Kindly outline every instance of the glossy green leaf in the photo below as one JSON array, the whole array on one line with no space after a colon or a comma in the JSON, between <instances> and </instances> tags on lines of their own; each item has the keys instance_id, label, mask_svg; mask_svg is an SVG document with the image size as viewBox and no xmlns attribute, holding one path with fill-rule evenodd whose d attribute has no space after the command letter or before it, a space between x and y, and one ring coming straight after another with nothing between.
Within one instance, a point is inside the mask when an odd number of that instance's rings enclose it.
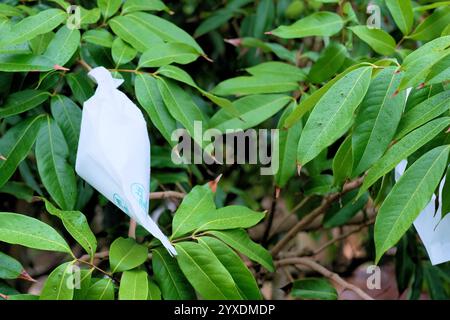
<instances>
[{"instance_id":1,"label":"glossy green leaf","mask_svg":"<svg viewBox=\"0 0 450 320\"><path fill-rule=\"evenodd\" d=\"M0 54L0 71L11 72L18 72L39 71L43 72L52 70L54 67L54 62L47 58L47 57L28 54Z\"/></svg>"},{"instance_id":2,"label":"glossy green leaf","mask_svg":"<svg viewBox=\"0 0 450 320\"><path fill-rule=\"evenodd\" d=\"M148 289L147 300L161 300L161 292L159 287L153 281L149 280L148 281Z\"/></svg>"},{"instance_id":3,"label":"glossy green leaf","mask_svg":"<svg viewBox=\"0 0 450 320\"><path fill-rule=\"evenodd\" d=\"M301 69L295 66L286 63L275 61L269 61L271 62L266 62L244 69L249 73L254 76L263 76L268 75L271 77L279 77L293 82L297 82L306 80L306 76L305 72Z\"/></svg>"},{"instance_id":4,"label":"glossy green leaf","mask_svg":"<svg viewBox=\"0 0 450 320\"><path fill-rule=\"evenodd\" d=\"M206 120L203 114L193 100L191 96L174 82L170 80L164 80L160 78L158 80L158 87L164 102L170 114L182 124L189 134L201 146L203 145L203 141L197 139L198 134L195 134L195 126L194 122L198 121L202 127L205 125Z\"/></svg>"},{"instance_id":5,"label":"glossy green leaf","mask_svg":"<svg viewBox=\"0 0 450 320\"><path fill-rule=\"evenodd\" d=\"M80 33L78 29L70 29L63 25L56 33L54 38L53 38L44 54L48 58L58 65L63 66L67 63L77 50L79 46L80 42Z\"/></svg>"},{"instance_id":6,"label":"glossy green leaf","mask_svg":"<svg viewBox=\"0 0 450 320\"><path fill-rule=\"evenodd\" d=\"M196 298L194 290L182 272L177 262L176 258L170 256L166 249L162 248L152 250L153 255L152 258L152 264L155 280L161 289L162 295L165 300L191 300Z\"/></svg>"},{"instance_id":7,"label":"glossy green leaf","mask_svg":"<svg viewBox=\"0 0 450 320\"><path fill-rule=\"evenodd\" d=\"M24 269L20 263L15 259L1 252L0 253L0 279L17 279Z\"/></svg>"},{"instance_id":8,"label":"glossy green leaf","mask_svg":"<svg viewBox=\"0 0 450 320\"><path fill-rule=\"evenodd\" d=\"M213 235L221 240L233 248L246 256L250 259L260 264L264 267L271 272L273 273L274 267L271 254L263 247L256 243L252 241L245 230L241 229L234 229L236 230L214 231L208 231L207 234Z\"/></svg>"},{"instance_id":9,"label":"glossy green leaf","mask_svg":"<svg viewBox=\"0 0 450 320\"><path fill-rule=\"evenodd\" d=\"M46 210L51 214L61 219L66 229L72 236L84 249L90 256L93 259L97 246L97 241L95 236L91 230L87 221L86 217L79 211L64 211L57 208L50 202L44 199L45 203Z\"/></svg>"},{"instance_id":10,"label":"glossy green leaf","mask_svg":"<svg viewBox=\"0 0 450 320\"><path fill-rule=\"evenodd\" d=\"M140 52L144 52L151 49L154 45L162 43L163 41L156 33L142 25L138 23L129 16L119 16L110 20L108 23L112 30L118 36L124 41L128 43L133 46L136 50Z\"/></svg>"},{"instance_id":11,"label":"glossy green leaf","mask_svg":"<svg viewBox=\"0 0 450 320\"><path fill-rule=\"evenodd\" d=\"M46 281L40 295L40 300L72 300L74 292L74 284L73 267L74 261L62 264L52 271Z\"/></svg>"},{"instance_id":12,"label":"glossy green leaf","mask_svg":"<svg viewBox=\"0 0 450 320\"><path fill-rule=\"evenodd\" d=\"M192 62L196 60L199 55L196 50L192 47L188 45L181 43L162 43L154 46L150 49L144 52L139 61L139 68L150 67L158 67L174 63L183 64L187 64Z\"/></svg>"},{"instance_id":13,"label":"glossy green leaf","mask_svg":"<svg viewBox=\"0 0 450 320\"><path fill-rule=\"evenodd\" d=\"M134 12L125 16L129 18L133 21L143 25L149 30L165 41L170 43L175 42L183 43L192 47L196 49L199 54L205 55L202 49L196 41L185 31L179 27L175 24L169 21L154 15L141 12Z\"/></svg>"},{"instance_id":14,"label":"glossy green leaf","mask_svg":"<svg viewBox=\"0 0 450 320\"><path fill-rule=\"evenodd\" d=\"M331 285L329 281L321 278L307 278L294 281L292 290L291 294L294 298L320 300L338 300L338 295L336 289Z\"/></svg>"},{"instance_id":15,"label":"glossy green leaf","mask_svg":"<svg viewBox=\"0 0 450 320\"><path fill-rule=\"evenodd\" d=\"M343 184L347 179L351 177L353 167L352 138L351 136L347 136L340 146L335 155L333 159L332 165L334 181L334 185L339 186Z\"/></svg>"},{"instance_id":16,"label":"glossy green leaf","mask_svg":"<svg viewBox=\"0 0 450 320\"><path fill-rule=\"evenodd\" d=\"M383 254L390 248L395 245L409 228L417 216L430 200L436 188L439 183L446 168L450 145L437 147L426 153L410 166L395 185L383 203L378 212L374 232L376 251L376 262L378 262Z\"/></svg>"},{"instance_id":17,"label":"glossy green leaf","mask_svg":"<svg viewBox=\"0 0 450 320\"><path fill-rule=\"evenodd\" d=\"M148 292L148 280L147 273L142 270L129 270L123 272L120 283L119 292L119 300L147 300Z\"/></svg>"},{"instance_id":18,"label":"glossy green leaf","mask_svg":"<svg viewBox=\"0 0 450 320\"><path fill-rule=\"evenodd\" d=\"M50 226L36 219L21 214L4 212L0 212L0 241L6 242L12 244L17 244L36 249L62 252L71 254L71 251L68 245L62 237Z\"/></svg>"},{"instance_id":19,"label":"glossy green leaf","mask_svg":"<svg viewBox=\"0 0 450 320\"><path fill-rule=\"evenodd\" d=\"M31 47L32 51L35 55L40 55L44 53L52 39L54 38L55 34L54 32L47 32L49 33L41 34L34 38L29 41L29 46ZM30 53L28 52L23 52L26 53Z\"/></svg>"},{"instance_id":20,"label":"glossy green leaf","mask_svg":"<svg viewBox=\"0 0 450 320\"><path fill-rule=\"evenodd\" d=\"M259 288L253 275L234 251L221 241L215 238L205 236L207 237L201 237L197 240L200 244L209 250L216 256L232 277L243 299L250 300L260 300L262 297Z\"/></svg>"},{"instance_id":21,"label":"glossy green leaf","mask_svg":"<svg viewBox=\"0 0 450 320\"><path fill-rule=\"evenodd\" d=\"M127 0L123 5L122 10L122 14L124 14L137 11L166 11L167 13L171 13L170 9L160 0Z\"/></svg>"},{"instance_id":22,"label":"glossy green leaf","mask_svg":"<svg viewBox=\"0 0 450 320\"><path fill-rule=\"evenodd\" d=\"M79 278L77 274L75 278L76 283L75 284L73 300L85 300L86 298L87 293L91 284L91 282L92 274L95 269L96 268L93 268L89 269L80 269Z\"/></svg>"},{"instance_id":23,"label":"glossy green leaf","mask_svg":"<svg viewBox=\"0 0 450 320\"><path fill-rule=\"evenodd\" d=\"M0 153L6 160L0 160L0 186L3 186L9 180L16 170L18 166L26 157L34 144L37 135L45 119L43 115L38 116L25 120L7 131L0 139Z\"/></svg>"},{"instance_id":24,"label":"glossy green leaf","mask_svg":"<svg viewBox=\"0 0 450 320\"><path fill-rule=\"evenodd\" d=\"M317 83L323 82L327 80L337 73L342 66L347 56L347 52L346 48L342 45L335 42L331 42L322 52L318 60L313 64L311 68L308 76L311 81Z\"/></svg>"},{"instance_id":25,"label":"glossy green leaf","mask_svg":"<svg viewBox=\"0 0 450 320\"><path fill-rule=\"evenodd\" d=\"M88 290L86 295L85 300L114 300L114 285L112 279L108 278L104 278L100 279L93 279L92 283Z\"/></svg>"},{"instance_id":26,"label":"glossy green leaf","mask_svg":"<svg viewBox=\"0 0 450 320\"><path fill-rule=\"evenodd\" d=\"M234 281L230 274L215 255L209 250L197 243L191 242L180 242L175 245L178 254L177 259L182 271L195 289L204 299L242 299Z\"/></svg>"},{"instance_id":27,"label":"glossy green leaf","mask_svg":"<svg viewBox=\"0 0 450 320\"><path fill-rule=\"evenodd\" d=\"M289 107L285 110L280 118L278 125L279 133L275 135L274 144L278 149L274 151L279 153L278 159L279 163L278 170L275 175L275 183L279 188L283 188L287 183L291 177L295 175L296 171L296 152L298 145L298 143L303 126L301 121L297 122L294 126L288 129L283 128L284 121L293 110L296 105L296 102L292 102Z\"/></svg>"},{"instance_id":28,"label":"glossy green leaf","mask_svg":"<svg viewBox=\"0 0 450 320\"><path fill-rule=\"evenodd\" d=\"M116 38L112 44L112 57L116 65L120 65L125 64L129 62L134 59L137 53L137 51L124 42L119 38Z\"/></svg>"},{"instance_id":29,"label":"glossy green leaf","mask_svg":"<svg viewBox=\"0 0 450 320\"><path fill-rule=\"evenodd\" d=\"M147 113L150 119L150 120L168 142L172 145L171 135L177 127L176 122L167 109L164 103L155 78L147 74L140 73L136 76L135 87L136 96L140 104Z\"/></svg>"},{"instance_id":30,"label":"glossy green leaf","mask_svg":"<svg viewBox=\"0 0 450 320\"><path fill-rule=\"evenodd\" d=\"M77 190L75 174L73 167L69 165L68 161L69 153L69 148L62 132L58 125L54 120L47 116L47 118L39 132L36 143L36 158L39 175L43 183L47 190L59 207L65 210L71 210L74 208L77 196Z\"/></svg>"},{"instance_id":31,"label":"glossy green leaf","mask_svg":"<svg viewBox=\"0 0 450 320\"><path fill-rule=\"evenodd\" d=\"M256 9L255 18L255 22L253 28L253 32L255 37L262 37L267 30L271 27L274 19L275 12L275 8L274 1L270 0L261 0L258 4Z\"/></svg>"},{"instance_id":32,"label":"glossy green leaf","mask_svg":"<svg viewBox=\"0 0 450 320\"><path fill-rule=\"evenodd\" d=\"M398 28L402 31L403 35L408 35L412 28L414 21L414 16L412 4L410 0L391 0L385 2Z\"/></svg>"},{"instance_id":33,"label":"glossy green leaf","mask_svg":"<svg viewBox=\"0 0 450 320\"><path fill-rule=\"evenodd\" d=\"M380 72L372 81L370 85L367 93L358 110L352 135L353 169L353 176L356 176L365 171L381 157L391 142L394 136L401 118L407 94L403 91L394 96L395 91L399 84L401 79L401 74L396 73L396 67L389 67Z\"/></svg>"},{"instance_id":34,"label":"glossy green leaf","mask_svg":"<svg viewBox=\"0 0 450 320\"><path fill-rule=\"evenodd\" d=\"M313 110L307 121L300 137L298 159L299 164L304 165L316 157L319 153L338 139L346 132L353 122L353 113L364 97L369 86L372 68L366 67L352 71L339 80L327 91L319 101Z\"/></svg>"},{"instance_id":35,"label":"glossy green leaf","mask_svg":"<svg viewBox=\"0 0 450 320\"><path fill-rule=\"evenodd\" d=\"M11 27L10 31L3 35L0 41L0 48L7 44L9 45L22 43L35 37L53 30L64 21L68 17L64 11L57 9L48 9L23 19Z\"/></svg>"},{"instance_id":36,"label":"glossy green leaf","mask_svg":"<svg viewBox=\"0 0 450 320\"><path fill-rule=\"evenodd\" d=\"M271 34L285 39L300 38L311 36L331 36L339 32L342 28L344 24L341 17L335 13L322 11L320 12L316 12L306 17L301 19L289 26L281 26L272 31Z\"/></svg>"},{"instance_id":37,"label":"glossy green leaf","mask_svg":"<svg viewBox=\"0 0 450 320\"><path fill-rule=\"evenodd\" d=\"M147 259L148 253L148 249L143 245L138 244L134 239L129 238L125 239L126 238L119 237L111 244L109 258L110 256L110 264L112 273L125 271L130 270L144 263Z\"/></svg>"},{"instance_id":38,"label":"glossy green leaf","mask_svg":"<svg viewBox=\"0 0 450 320\"><path fill-rule=\"evenodd\" d=\"M375 163L368 172L358 195L358 197L363 193L380 178L393 169L401 161L406 158L435 137L450 125L450 118L448 117L436 119L413 131L407 135L389 149L384 156Z\"/></svg>"},{"instance_id":39,"label":"glossy green leaf","mask_svg":"<svg viewBox=\"0 0 450 320\"><path fill-rule=\"evenodd\" d=\"M292 100L291 96L276 94L271 94L267 95L253 95L241 98L233 102L234 105L239 112L241 116L238 118L229 113L224 109L219 111L211 118L209 126L225 133L227 129L231 130L236 129L240 129L244 130L255 126L276 114Z\"/></svg>"},{"instance_id":40,"label":"glossy green leaf","mask_svg":"<svg viewBox=\"0 0 450 320\"><path fill-rule=\"evenodd\" d=\"M82 39L83 41L106 47L111 48L113 43L114 38L112 34L106 30L104 29L93 29L87 31L83 34Z\"/></svg>"},{"instance_id":41,"label":"glossy green leaf","mask_svg":"<svg viewBox=\"0 0 450 320\"><path fill-rule=\"evenodd\" d=\"M47 100L50 95L50 93L44 91L38 90L27 89L27 90L16 92L8 96L3 105L0 109L0 119L21 113L32 109L42 104Z\"/></svg>"},{"instance_id":42,"label":"glossy green leaf","mask_svg":"<svg viewBox=\"0 0 450 320\"><path fill-rule=\"evenodd\" d=\"M424 82L428 85L443 83L449 79L450 79L450 54L448 54L441 59L432 66Z\"/></svg>"},{"instance_id":43,"label":"glossy green leaf","mask_svg":"<svg viewBox=\"0 0 450 320\"><path fill-rule=\"evenodd\" d=\"M408 133L427 122L446 112L446 111L450 110L450 91L446 90L433 96L414 107L404 114L398 128L396 136L396 140L400 139Z\"/></svg>"},{"instance_id":44,"label":"glossy green leaf","mask_svg":"<svg viewBox=\"0 0 450 320\"><path fill-rule=\"evenodd\" d=\"M396 44L395 39L386 32L384 30L372 28L372 29L365 26L355 26L348 28L351 30L363 41L367 43L374 51L382 55L391 55L395 50Z\"/></svg>"},{"instance_id":45,"label":"glossy green leaf","mask_svg":"<svg viewBox=\"0 0 450 320\"><path fill-rule=\"evenodd\" d=\"M443 187L442 191L441 214L441 219L443 219L446 215L450 213L450 166L447 170L445 177L446 177L446 180Z\"/></svg>"},{"instance_id":46,"label":"glossy green leaf","mask_svg":"<svg viewBox=\"0 0 450 320\"><path fill-rule=\"evenodd\" d=\"M87 74L83 72L77 73L70 73L66 75L66 79L76 101L82 104L91 97L94 93L92 86L92 81L88 78Z\"/></svg>"},{"instance_id":47,"label":"glossy green leaf","mask_svg":"<svg viewBox=\"0 0 450 320\"><path fill-rule=\"evenodd\" d=\"M225 80L219 83L212 91L212 93L223 96L232 95L241 95L277 93L299 90L299 86L296 81L294 81L288 78L281 78L278 76L274 76L270 74L262 75L261 74L256 76L241 76Z\"/></svg>"},{"instance_id":48,"label":"glossy green leaf","mask_svg":"<svg viewBox=\"0 0 450 320\"><path fill-rule=\"evenodd\" d=\"M18 199L20 199L30 203L32 203L34 190L24 183L12 181L7 181L0 189L0 193L6 193L12 195Z\"/></svg>"},{"instance_id":49,"label":"glossy green leaf","mask_svg":"<svg viewBox=\"0 0 450 320\"><path fill-rule=\"evenodd\" d=\"M105 20L110 17L114 15L119 9L123 1L119 0L97 0L97 4Z\"/></svg>"},{"instance_id":50,"label":"glossy green leaf","mask_svg":"<svg viewBox=\"0 0 450 320\"><path fill-rule=\"evenodd\" d=\"M429 16L423 21L419 24L410 37L415 40L425 40L423 41L431 40L438 37L444 29L446 27L450 24L450 7L447 6L443 8L437 9Z\"/></svg>"}]
</instances>

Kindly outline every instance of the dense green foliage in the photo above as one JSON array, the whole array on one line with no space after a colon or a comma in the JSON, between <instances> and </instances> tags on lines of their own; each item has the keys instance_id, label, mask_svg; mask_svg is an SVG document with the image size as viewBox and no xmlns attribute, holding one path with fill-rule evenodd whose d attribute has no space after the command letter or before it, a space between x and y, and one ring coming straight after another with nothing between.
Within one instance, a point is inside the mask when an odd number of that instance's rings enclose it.
<instances>
[{"instance_id":1,"label":"dense green foliage","mask_svg":"<svg viewBox=\"0 0 450 320\"><path fill-rule=\"evenodd\" d=\"M0 299L197 299L251 299L276 298L265 285L272 281L272 291L283 286L274 280L289 272L288 296L301 299L338 299L339 293L317 268L313 275L286 268L288 256L310 256L297 233L307 230L310 241L332 235L346 226L359 223L364 236L364 262L395 265L399 294L407 290L409 298L416 299L426 291L433 300L450 298L450 265L430 266L426 252L411 227L416 217L427 205L449 167L450 137L450 92L448 88L450 64L450 7L448 1L375 0L380 16L367 13L368 1L326 0L293 0L161 1L157 0L39 1L4 0L0 4L0 275ZM174 258L139 225L133 240L133 226L127 216L77 176L74 169L83 103L94 94L94 83L87 75L89 69L102 65L125 83L119 88L140 107L146 117L152 144L151 211L179 254ZM208 153L207 145L195 136L194 121L202 121L202 129L215 128L225 135L227 129L278 128L280 133L271 141L279 153L279 170L273 175L260 175L260 166L248 164L174 164L171 160L172 132L181 126ZM45 250L54 261L43 268L43 275L48 275L39 295L27 293L25 281L40 275L30 257L36 255L36 250ZM343 249L336 240L327 246L325 264L338 259ZM441 203L444 217L450 210L450 181L446 182ZM404 159L409 160L405 174L395 184L393 168ZM155 192L174 190L178 193L159 198ZM77 27L77 11L68 13L69 4L77 5L80 19ZM375 16L381 27L373 28L369 20Z\"/></svg>"}]
</instances>

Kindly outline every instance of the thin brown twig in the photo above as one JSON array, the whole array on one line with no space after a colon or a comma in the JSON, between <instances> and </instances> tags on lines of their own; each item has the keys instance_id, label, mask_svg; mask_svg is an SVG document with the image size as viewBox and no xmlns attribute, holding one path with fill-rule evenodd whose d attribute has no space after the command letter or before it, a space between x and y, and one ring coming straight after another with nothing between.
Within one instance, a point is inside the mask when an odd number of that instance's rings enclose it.
<instances>
[{"instance_id":1,"label":"thin brown twig","mask_svg":"<svg viewBox=\"0 0 450 320\"><path fill-rule=\"evenodd\" d=\"M317 249L311 254L311 256L315 256L317 255L326 249L330 246L338 242L347 238L351 235L356 233L371 225L375 222L375 219L372 219L347 232L342 234L337 237L332 239L325 243Z\"/></svg>"},{"instance_id":2,"label":"thin brown twig","mask_svg":"<svg viewBox=\"0 0 450 320\"><path fill-rule=\"evenodd\" d=\"M174 191L164 191L160 192L151 192L149 196L150 200L162 199L173 198L181 199L185 197L185 193Z\"/></svg>"},{"instance_id":3,"label":"thin brown twig","mask_svg":"<svg viewBox=\"0 0 450 320\"><path fill-rule=\"evenodd\" d=\"M326 211L331 205L335 201L348 192L357 188L361 185L363 181L363 177L361 177L345 184L342 191L337 193L332 194L324 199L321 205L313 210L302 219L294 225L284 237L272 248L271 253L274 258L297 234L297 233L314 221L317 217Z\"/></svg>"},{"instance_id":4,"label":"thin brown twig","mask_svg":"<svg viewBox=\"0 0 450 320\"><path fill-rule=\"evenodd\" d=\"M79 58L78 63L88 71L92 70L92 68L87 62L82 59L80 59Z\"/></svg>"},{"instance_id":5,"label":"thin brown twig","mask_svg":"<svg viewBox=\"0 0 450 320\"><path fill-rule=\"evenodd\" d=\"M128 236L129 238L136 239L136 229L137 225L135 220L131 218L130 219L129 228L128 232Z\"/></svg>"},{"instance_id":6,"label":"thin brown twig","mask_svg":"<svg viewBox=\"0 0 450 320\"><path fill-rule=\"evenodd\" d=\"M300 257L296 257L294 258L288 258L276 261L276 265L281 267L288 265L302 265L306 266L315 271L321 274L325 277L333 281L343 287L344 290L350 290L357 294L361 298L365 300L375 300L371 296L358 287L346 281L337 274L329 270L321 265L310 258Z\"/></svg>"}]
</instances>

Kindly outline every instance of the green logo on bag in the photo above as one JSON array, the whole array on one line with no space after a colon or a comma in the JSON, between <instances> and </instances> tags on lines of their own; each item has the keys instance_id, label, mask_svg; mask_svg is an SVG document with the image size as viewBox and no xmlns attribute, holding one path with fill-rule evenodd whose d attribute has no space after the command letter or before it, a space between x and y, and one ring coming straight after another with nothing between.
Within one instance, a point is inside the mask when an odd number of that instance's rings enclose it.
<instances>
[{"instance_id":1,"label":"green logo on bag","mask_svg":"<svg viewBox=\"0 0 450 320\"><path fill-rule=\"evenodd\" d=\"M129 210L127 206L125 201L116 193L113 196L114 203L122 210L126 213L129 214Z\"/></svg>"},{"instance_id":2,"label":"green logo on bag","mask_svg":"<svg viewBox=\"0 0 450 320\"><path fill-rule=\"evenodd\" d=\"M140 206L144 211L147 211L148 209L148 195L145 195L145 189L141 184L137 183L133 183L131 186L131 191L133 195L134 195Z\"/></svg>"}]
</instances>

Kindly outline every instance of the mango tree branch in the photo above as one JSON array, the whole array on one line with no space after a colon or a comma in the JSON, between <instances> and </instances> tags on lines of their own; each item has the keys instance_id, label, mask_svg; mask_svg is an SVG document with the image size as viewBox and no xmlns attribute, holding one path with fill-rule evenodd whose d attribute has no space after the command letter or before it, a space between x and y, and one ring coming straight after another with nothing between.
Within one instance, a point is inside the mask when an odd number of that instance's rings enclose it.
<instances>
[{"instance_id":1,"label":"mango tree branch","mask_svg":"<svg viewBox=\"0 0 450 320\"><path fill-rule=\"evenodd\" d=\"M373 298L358 287L346 281L337 274L329 270L321 265L310 258L300 257L296 257L294 258L288 258L276 261L276 266L280 267L288 265L301 265L306 266L311 269L321 274L325 277L333 281L343 287L344 290L350 290L357 294L361 298L365 300L374 300Z\"/></svg>"},{"instance_id":2,"label":"mango tree branch","mask_svg":"<svg viewBox=\"0 0 450 320\"><path fill-rule=\"evenodd\" d=\"M313 222L316 218L327 210L331 205L335 201L348 192L357 188L360 187L363 181L363 177L361 177L345 184L341 192L335 193L325 197L321 205L313 210L302 219L290 229L288 233L272 248L271 253L273 257L277 256L280 251L303 229Z\"/></svg>"}]
</instances>

